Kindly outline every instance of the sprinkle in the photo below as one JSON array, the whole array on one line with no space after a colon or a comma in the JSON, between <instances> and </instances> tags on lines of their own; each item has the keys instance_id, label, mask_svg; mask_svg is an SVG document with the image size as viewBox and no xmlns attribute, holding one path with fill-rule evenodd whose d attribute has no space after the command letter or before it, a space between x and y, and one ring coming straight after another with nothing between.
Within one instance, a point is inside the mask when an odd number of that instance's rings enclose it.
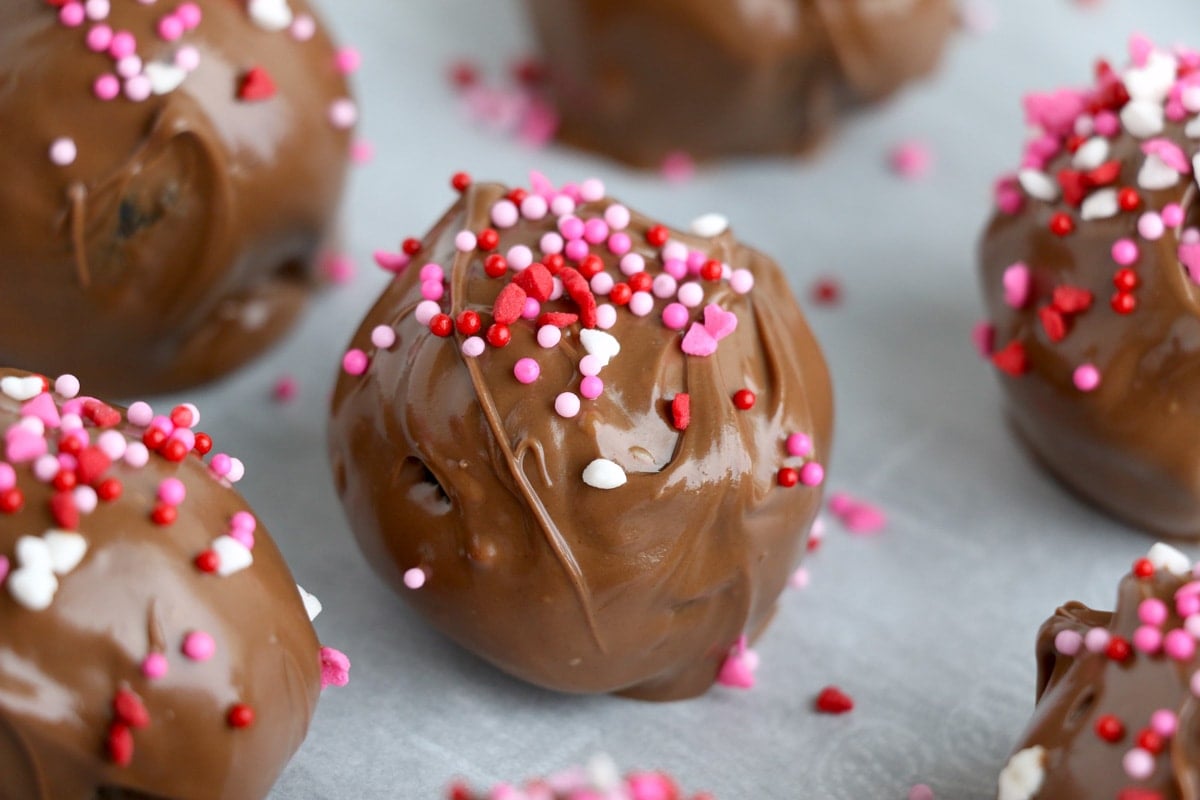
<instances>
[{"instance_id":1,"label":"sprinkle","mask_svg":"<svg viewBox=\"0 0 1200 800\"><path fill-rule=\"evenodd\" d=\"M726 656L718 673L717 682L722 685L740 689L752 689L755 684L755 673L759 664L759 659L756 653L748 648L746 638L743 634L737 641Z\"/></svg>"},{"instance_id":2,"label":"sprinkle","mask_svg":"<svg viewBox=\"0 0 1200 800\"><path fill-rule=\"evenodd\" d=\"M268 31L281 31L293 25L294 20L298 25L299 19L295 18L287 0L249 0L248 11L252 21L261 28ZM294 29L293 36L299 40L309 37L300 37ZM301 33L307 32L301 29Z\"/></svg>"},{"instance_id":3,"label":"sprinkle","mask_svg":"<svg viewBox=\"0 0 1200 800\"><path fill-rule=\"evenodd\" d=\"M49 151L49 155L51 162L58 166L69 166L75 162L77 155L77 148L74 140L68 137L60 137L51 144Z\"/></svg>"},{"instance_id":4,"label":"sprinkle","mask_svg":"<svg viewBox=\"0 0 1200 800\"><path fill-rule=\"evenodd\" d=\"M463 340L460 350L463 355L469 358L475 358L481 355L486 348L486 344L483 338L478 336L471 336Z\"/></svg>"},{"instance_id":5,"label":"sprinkle","mask_svg":"<svg viewBox=\"0 0 1200 800\"><path fill-rule=\"evenodd\" d=\"M717 213L709 213L696 218L690 223L689 228L693 234L706 238L711 238L719 236L727 231L729 227L729 220L724 216Z\"/></svg>"},{"instance_id":6,"label":"sprinkle","mask_svg":"<svg viewBox=\"0 0 1200 800\"><path fill-rule=\"evenodd\" d=\"M665 156L660 168L660 173L665 180L672 183L682 183L691 179L695 173L695 163L690 155L681 151L675 151Z\"/></svg>"},{"instance_id":7,"label":"sprinkle","mask_svg":"<svg viewBox=\"0 0 1200 800\"><path fill-rule=\"evenodd\" d=\"M342 687L348 684L351 665L349 658L341 651L328 647L322 647L320 651L322 689L329 686Z\"/></svg>"},{"instance_id":8,"label":"sprinkle","mask_svg":"<svg viewBox=\"0 0 1200 800\"><path fill-rule=\"evenodd\" d=\"M1056 650L1061 654L1068 657L1075 656L1080 650L1083 645L1083 636L1076 631L1072 630L1061 630L1055 637L1054 642Z\"/></svg>"},{"instance_id":9,"label":"sprinkle","mask_svg":"<svg viewBox=\"0 0 1200 800\"><path fill-rule=\"evenodd\" d=\"M341 98L332 102L329 108L329 119L334 128L341 130L348 130L356 124L358 117L357 107L353 100L346 98Z\"/></svg>"},{"instance_id":10,"label":"sprinkle","mask_svg":"<svg viewBox=\"0 0 1200 800\"><path fill-rule=\"evenodd\" d=\"M513 370L515 378L522 384L527 385L534 383L540 375L540 367L536 360L526 357L518 360L514 366Z\"/></svg>"},{"instance_id":11,"label":"sprinkle","mask_svg":"<svg viewBox=\"0 0 1200 800\"><path fill-rule=\"evenodd\" d=\"M909 791L908 796L908 800L935 800L935 795L932 789L927 784L915 784Z\"/></svg>"},{"instance_id":12,"label":"sprinkle","mask_svg":"<svg viewBox=\"0 0 1200 800\"><path fill-rule=\"evenodd\" d=\"M1150 728L1161 736L1168 738L1174 736L1178 728L1178 716L1172 711L1168 709L1159 709L1152 714L1150 720Z\"/></svg>"},{"instance_id":13,"label":"sprinkle","mask_svg":"<svg viewBox=\"0 0 1200 800\"><path fill-rule=\"evenodd\" d=\"M664 326L672 330L681 330L687 326L690 315L686 306L680 303L671 303L664 307L662 314L662 319Z\"/></svg>"},{"instance_id":14,"label":"sprinkle","mask_svg":"<svg viewBox=\"0 0 1200 800\"><path fill-rule=\"evenodd\" d=\"M748 389L743 388L734 393L732 400L735 407L744 411L752 409L756 401L756 397L754 393Z\"/></svg>"},{"instance_id":15,"label":"sprinkle","mask_svg":"<svg viewBox=\"0 0 1200 800\"><path fill-rule=\"evenodd\" d=\"M371 336L371 341L374 346L380 349L387 349L392 347L396 341L396 335L395 331L392 327L384 325L379 325L372 329Z\"/></svg>"},{"instance_id":16,"label":"sprinkle","mask_svg":"<svg viewBox=\"0 0 1200 800\"><path fill-rule=\"evenodd\" d=\"M255 722L255 714L252 708L248 705L239 703L231 706L226 716L227 723L231 728L240 729L249 727Z\"/></svg>"},{"instance_id":17,"label":"sprinkle","mask_svg":"<svg viewBox=\"0 0 1200 800\"><path fill-rule=\"evenodd\" d=\"M1090 392L1096 389L1100 385L1101 377L1099 370L1093 364L1085 364L1076 368L1073 373L1073 382L1077 389L1084 392Z\"/></svg>"},{"instance_id":18,"label":"sprinkle","mask_svg":"<svg viewBox=\"0 0 1200 800\"><path fill-rule=\"evenodd\" d=\"M1126 753L1122 760L1123 767L1127 775L1134 780L1144 780L1150 777L1154 771L1154 756L1148 751L1141 748L1133 748Z\"/></svg>"},{"instance_id":19,"label":"sprinkle","mask_svg":"<svg viewBox=\"0 0 1200 800\"><path fill-rule=\"evenodd\" d=\"M369 363L369 359L366 353L360 349L356 348L352 348L346 352L342 360L343 370L348 374L354 376L359 376L365 373Z\"/></svg>"},{"instance_id":20,"label":"sprinkle","mask_svg":"<svg viewBox=\"0 0 1200 800\"><path fill-rule=\"evenodd\" d=\"M888 153L888 163L893 172L898 176L907 180L919 180L927 176L933 166L933 156L932 151L927 143L917 140L906 140L895 145Z\"/></svg>"},{"instance_id":21,"label":"sprinkle","mask_svg":"<svg viewBox=\"0 0 1200 800\"><path fill-rule=\"evenodd\" d=\"M700 357L707 357L713 355L717 350L717 340L698 322L693 322L681 342L681 349L685 354Z\"/></svg>"},{"instance_id":22,"label":"sprinkle","mask_svg":"<svg viewBox=\"0 0 1200 800\"><path fill-rule=\"evenodd\" d=\"M311 39L315 35L316 29L315 19L311 16L306 14L296 16L291 26L290 31L291 36L298 42L305 42Z\"/></svg>"},{"instance_id":23,"label":"sprinkle","mask_svg":"<svg viewBox=\"0 0 1200 800\"><path fill-rule=\"evenodd\" d=\"M786 440L785 445L788 455L795 457L806 457L810 456L813 450L813 444L811 438L806 434L797 432L789 435Z\"/></svg>"},{"instance_id":24,"label":"sprinkle","mask_svg":"<svg viewBox=\"0 0 1200 800\"><path fill-rule=\"evenodd\" d=\"M602 380L595 376L587 376L582 379L580 383L580 394L587 399L594 399L598 397L602 394L604 385Z\"/></svg>"},{"instance_id":25,"label":"sprinkle","mask_svg":"<svg viewBox=\"0 0 1200 800\"><path fill-rule=\"evenodd\" d=\"M211 634L201 631L194 631L187 634L184 639L181 650L186 657L195 661L207 661L215 654L216 646Z\"/></svg>"},{"instance_id":26,"label":"sprinkle","mask_svg":"<svg viewBox=\"0 0 1200 800\"><path fill-rule=\"evenodd\" d=\"M1084 645L1088 652L1095 653L1104 652L1108 647L1112 638L1111 633L1105 628L1099 627L1095 627L1088 630L1084 636Z\"/></svg>"},{"instance_id":27,"label":"sprinkle","mask_svg":"<svg viewBox=\"0 0 1200 800\"><path fill-rule=\"evenodd\" d=\"M180 505L186 497L186 489L183 483L177 478L173 477L169 477L160 482L157 492L158 499L163 502L169 505L176 506Z\"/></svg>"},{"instance_id":28,"label":"sprinkle","mask_svg":"<svg viewBox=\"0 0 1200 800\"><path fill-rule=\"evenodd\" d=\"M425 585L427 578L426 574L423 569L417 567L406 570L403 576L403 580L406 587L413 590L419 589Z\"/></svg>"},{"instance_id":29,"label":"sprinkle","mask_svg":"<svg viewBox=\"0 0 1200 800\"><path fill-rule=\"evenodd\" d=\"M753 273L746 269L739 268L732 271L729 280L731 289L737 294L743 295L748 293L753 289L755 282Z\"/></svg>"},{"instance_id":30,"label":"sprinkle","mask_svg":"<svg viewBox=\"0 0 1200 800\"><path fill-rule=\"evenodd\" d=\"M605 490L615 489L626 484L627 478L625 471L613 461L603 458L592 460L584 470L582 476L584 483L594 488Z\"/></svg>"},{"instance_id":31,"label":"sprinkle","mask_svg":"<svg viewBox=\"0 0 1200 800\"><path fill-rule=\"evenodd\" d=\"M852 698L836 686L827 686L821 690L815 699L814 704L815 709L820 713L837 715L846 713L854 709L854 702Z\"/></svg>"},{"instance_id":32,"label":"sprinkle","mask_svg":"<svg viewBox=\"0 0 1200 800\"><path fill-rule=\"evenodd\" d=\"M151 680L161 679L167 675L169 666L167 659L162 653L150 653L143 660L141 666L141 671L144 676Z\"/></svg>"}]
</instances>

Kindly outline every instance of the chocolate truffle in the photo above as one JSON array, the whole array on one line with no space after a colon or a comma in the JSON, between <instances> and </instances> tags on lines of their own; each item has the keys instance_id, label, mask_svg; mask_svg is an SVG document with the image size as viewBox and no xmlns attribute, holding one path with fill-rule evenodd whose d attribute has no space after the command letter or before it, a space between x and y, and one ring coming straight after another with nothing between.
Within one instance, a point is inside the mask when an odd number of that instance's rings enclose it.
<instances>
[{"instance_id":1,"label":"chocolate truffle","mask_svg":"<svg viewBox=\"0 0 1200 800\"><path fill-rule=\"evenodd\" d=\"M1121 800L1186 800L1197 796L1197 697L1200 693L1200 660L1195 639L1200 632L1200 584L1186 555L1159 543L1121 580L1115 612L1096 611L1074 601L1060 608L1040 629L1037 646L1038 667L1037 708L1031 723L999 778L999 800L1092 800L1097 797Z\"/></svg>"},{"instance_id":2,"label":"chocolate truffle","mask_svg":"<svg viewBox=\"0 0 1200 800\"><path fill-rule=\"evenodd\" d=\"M176 3L15 0L0 4L0 175L0 283L0 362L52 374L73 371L95 392L125 395L172 390L213 379L251 359L286 331L305 304L321 245L330 235L344 180L355 112L343 74L354 59L340 58L304 0L194 0Z\"/></svg>"},{"instance_id":3,"label":"chocolate truffle","mask_svg":"<svg viewBox=\"0 0 1200 800\"><path fill-rule=\"evenodd\" d=\"M562 139L643 167L656 167L678 152L700 161L736 154L792 153L814 147L843 110L889 96L905 82L932 71L956 17L952 0L904 0L882 3L871 0L768 0L751 3L740 0L527 0L547 66L550 94L560 114Z\"/></svg>"},{"instance_id":4,"label":"chocolate truffle","mask_svg":"<svg viewBox=\"0 0 1200 800\"><path fill-rule=\"evenodd\" d=\"M4 798L91 800L98 798L179 798L252 800L264 797L289 758L302 742L323 683L344 683L349 664L340 652L319 646L306 610L315 615L320 605L298 588L276 547L229 482L242 472L239 462L222 453L202 462L213 441L193 428L199 413L188 404L157 417L144 402L124 410L80 394L77 379L62 375L52 385L39 375L0 369L0 420L4 448L0 471L0 766Z\"/></svg>"},{"instance_id":5,"label":"chocolate truffle","mask_svg":"<svg viewBox=\"0 0 1200 800\"><path fill-rule=\"evenodd\" d=\"M440 630L496 665L526 681L566 692L614 692L657 701L695 696L713 684L727 655L743 661L745 642L763 630L798 559L819 504L831 432L831 391L824 359L778 267L767 257L738 243L717 214L699 218L690 232L675 231L608 198L597 179L556 190L538 175L530 190L471 183L460 173L461 197L423 240L406 241L406 256L380 258L394 268L413 260L388 286L353 338L333 400L330 442L336 484L352 527L373 566Z\"/></svg>"},{"instance_id":6,"label":"chocolate truffle","mask_svg":"<svg viewBox=\"0 0 1200 800\"><path fill-rule=\"evenodd\" d=\"M1118 71L1100 62L1092 88L1028 95L1025 113L1037 132L1026 147L1019 172L997 182L997 211L981 241L982 284L990 322L977 328L978 343L992 360L1004 391L1008 416L1019 438L1048 470L1081 496L1136 526L1175 537L1200 537L1200 450L1191 444L1200 439L1200 286L1200 247L1193 162L1200 133L1200 55L1194 51L1163 51L1135 36L1131 66Z\"/></svg>"}]
</instances>

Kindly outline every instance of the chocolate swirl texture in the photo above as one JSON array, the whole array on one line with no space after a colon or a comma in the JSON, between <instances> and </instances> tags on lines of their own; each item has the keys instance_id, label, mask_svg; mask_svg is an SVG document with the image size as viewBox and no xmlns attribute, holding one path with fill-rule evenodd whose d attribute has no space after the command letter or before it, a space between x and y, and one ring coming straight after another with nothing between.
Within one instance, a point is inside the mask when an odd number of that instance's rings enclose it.
<instances>
[{"instance_id":1,"label":"chocolate swirl texture","mask_svg":"<svg viewBox=\"0 0 1200 800\"><path fill-rule=\"evenodd\" d=\"M206 438L190 429L192 410L184 407L149 422L99 401L75 395L79 384L60 378L51 393L40 376L0 369L0 427L3 431L4 460L0 462L0 775L0 796L8 800L88 800L177 798L255 800L265 797L284 765L303 740L323 682L322 652L296 585L277 548L228 482L215 474L227 456L213 455L212 465L165 442L194 440L197 451L207 449Z\"/></svg>"},{"instance_id":2,"label":"chocolate swirl texture","mask_svg":"<svg viewBox=\"0 0 1200 800\"><path fill-rule=\"evenodd\" d=\"M1000 800L1089 800L1106 796L1122 800L1195 800L1200 797L1200 719L1197 714L1200 677L1195 635L1200 629L1200 587L1185 556L1171 548L1159 544L1121 580L1115 612L1095 611L1075 601L1064 605L1040 628L1037 644L1038 669L1037 710L1001 780Z\"/></svg>"},{"instance_id":3,"label":"chocolate swirl texture","mask_svg":"<svg viewBox=\"0 0 1200 800\"><path fill-rule=\"evenodd\" d=\"M695 696L708 689L738 637L759 634L800 555L819 504L822 467L830 448L832 398L824 359L778 267L764 255L740 245L716 216L699 220L704 236L669 230L605 197L597 181L586 181L582 191L510 190L494 184L472 185L421 242L413 264L388 286L353 338L346 365L335 392L329 437L334 475L350 524L373 567L438 629L508 672L536 684L565 692L614 692L657 701ZM531 270L565 283L568 297L525 300L524 314L505 328L512 340L501 348L491 344L491 321L502 316L516 284ZM739 410L732 398L742 388L756 395L752 409ZM460 328L442 339L431 330L454 319ZM791 457L784 445L793 433L804 443ZM600 372L587 360L604 350Z\"/></svg>"},{"instance_id":4,"label":"chocolate swirl texture","mask_svg":"<svg viewBox=\"0 0 1200 800\"><path fill-rule=\"evenodd\" d=\"M1005 394L1008 417L1021 440L1050 472L1088 501L1138 527L1173 537L1200 538L1200 452L1191 445L1200 435L1200 251L1193 158L1200 147L1200 55L1189 51L1163 52L1136 38L1134 64L1119 73L1103 64L1094 87L1028 96L1025 109L1038 134L1026 148L1020 172L997 184L998 210L982 238L980 253L984 296L990 324L979 329L980 342L996 367Z\"/></svg>"},{"instance_id":5,"label":"chocolate swirl texture","mask_svg":"<svg viewBox=\"0 0 1200 800\"><path fill-rule=\"evenodd\" d=\"M299 314L313 285L317 253L330 235L346 174L353 110L343 73L335 67L335 48L304 0L200 0L166 5L114 0L103 19L87 19L83 3L16 0L0 4L0 173L0 271L5 289L0 295L0 362L53 374L73 371L95 392L118 395L174 390L216 378L249 360L283 334Z\"/></svg>"},{"instance_id":6,"label":"chocolate swirl texture","mask_svg":"<svg viewBox=\"0 0 1200 800\"><path fill-rule=\"evenodd\" d=\"M562 118L562 139L643 167L658 167L670 153L682 152L700 161L738 154L788 153L806 150L817 144L843 110L887 97L908 81L932 71L954 23L954 4L946 0L754 0L528 0L527 4L547 63L551 94Z\"/></svg>"}]
</instances>

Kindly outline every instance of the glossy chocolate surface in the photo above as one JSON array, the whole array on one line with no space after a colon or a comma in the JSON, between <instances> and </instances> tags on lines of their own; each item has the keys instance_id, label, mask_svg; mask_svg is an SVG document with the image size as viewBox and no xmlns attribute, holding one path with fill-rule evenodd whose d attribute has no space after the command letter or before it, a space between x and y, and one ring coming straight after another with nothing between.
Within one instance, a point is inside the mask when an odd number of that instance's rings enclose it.
<instances>
[{"instance_id":1,"label":"glossy chocolate surface","mask_svg":"<svg viewBox=\"0 0 1200 800\"><path fill-rule=\"evenodd\" d=\"M373 566L440 630L501 668L530 682L567 692L615 692L658 701L698 695L711 686L729 650L743 633L753 639L769 621L778 595L800 557L821 497L820 486L779 486L776 472L807 460L788 456L783 443L792 432L811 436L814 460L823 465L829 454L833 408L829 380L823 357L777 265L737 242L727 230L709 237L670 231L672 240L753 276L754 289L739 295L728 281L703 282L704 302L737 314L737 326L708 358L683 354L680 333L663 326L664 298L645 317L617 307L611 332L622 349L599 374L606 388L571 419L555 413L559 392L580 392L581 324L568 325L555 348L538 346L534 322L523 319L511 324L512 343L471 358L461 355L462 334L440 339L414 317L423 294L418 268L429 261L444 266L447 287L439 306L456 318L464 310L477 310L487 330L497 295L513 275L488 279L480 251L458 252L454 242L460 231L480 232L508 189L487 183L472 186L425 238L413 264L386 289L350 344L371 358L365 375L341 375L335 394L329 438L336 484L352 527ZM526 244L538 259L543 235L555 229L554 215L500 230L498 254ZM625 232L653 277L664 272L658 250L645 241L653 220L635 213ZM618 464L628 483L606 491L584 483L580 476L593 460L604 457ZM676 394L688 393L692 414L687 430L676 430L671 405ZM541 375L529 386L516 381L513 368L522 357L538 361ZM587 201L576 213L583 221L601 218L614 201ZM615 281L629 280L602 244L592 248ZM395 331L395 344L379 349L370 340L377 325ZM745 387L758 395L752 410L738 410L731 397ZM428 578L420 589L405 589L404 573L417 568ZM543 311L579 312L568 298L544 303ZM690 323L702 317L698 306L687 313Z\"/></svg>"},{"instance_id":2,"label":"glossy chocolate surface","mask_svg":"<svg viewBox=\"0 0 1200 800\"><path fill-rule=\"evenodd\" d=\"M1062 197L1048 202L1019 189L1019 209L997 212L983 236L980 253L986 309L994 333L993 356L1006 397L1006 410L1015 431L1041 464L1086 500L1140 528L1175 537L1200 538L1200 451L1191 444L1200 438L1200 308L1197 285L1180 259L1185 231L1196 226L1196 184L1190 169L1167 188L1145 188L1146 148L1150 142L1169 142L1190 162L1198 141L1184 132L1194 115L1188 112L1183 120L1167 118L1159 133L1138 136L1121 124L1112 136L1076 137L1070 144L1092 141L1114 179L1088 187L1083 207ZM1057 187L1062 171L1080 173L1079 156L1069 151L1066 132L1045 137L1059 149L1040 171ZM1005 280L1026 267L1031 287L1022 302L1006 301ZM1080 312L1060 313L1055 291L1085 291L1090 307ZM1134 308L1123 314L1113 305L1130 275L1135 285L1128 293ZM1111 215L1087 218L1087 203L1111 198ZM1074 231L1060 236L1050 229L1055 214L1070 218ZM1078 371L1094 368L1099 385L1080 389ZM1147 238L1141 226L1147 213L1158 222L1157 238ZM1137 207L1119 208L1119 191L1136 192ZM1118 263L1114 248L1134 247L1133 263ZM1059 317L1064 331L1054 336L1044 316ZM1100 89L1087 90L1093 102L1101 103ZM1121 112L1123 105L1110 103L1105 113ZM1172 206L1179 220L1169 225Z\"/></svg>"},{"instance_id":3,"label":"glossy chocolate surface","mask_svg":"<svg viewBox=\"0 0 1200 800\"><path fill-rule=\"evenodd\" d=\"M169 43L156 32L175 7L114 0L107 18L70 28L59 21L59 11L44 0L13 0L0 5L0 175L0 272L6 290L0 294L0 362L53 374L73 371L94 391L123 396L176 389L214 379L250 359L285 332L301 310L313 282L318 251L330 234L348 163L350 131L331 124L331 105L348 94L344 76L335 68L335 47L318 24L307 41L298 41L289 30L267 30L249 16L250 4L289 7L294 20L311 19L305 0L251 4L221 0L196 0L202 16L197 26ZM116 79L114 56L89 50L88 38L102 27L136 36L136 55L162 89L179 79L178 87L135 103L124 95L102 102L92 90L101 75ZM275 91L255 100L238 97L249 72L264 70ZM73 140L78 157L62 167L50 160L51 145L63 138ZM176 59L199 58L194 72L177 72Z\"/></svg>"},{"instance_id":4,"label":"glossy chocolate surface","mask_svg":"<svg viewBox=\"0 0 1200 800\"><path fill-rule=\"evenodd\" d=\"M117 500L101 500L89 514L81 505L76 525L52 510L52 498L71 500L81 488L61 491L34 476L37 462L19 454L29 443L16 428L29 403L9 396L6 380L26 374L0 369L0 424L5 432L4 473L11 464L24 503L17 512L0 511L0 754L0 798L7 800L93 800L97 798L194 798L198 800L258 800L264 797L287 761L303 740L321 688L320 648L294 581L277 548L261 525L254 530L251 562L226 575L201 571L194 560L228 532L235 513L248 511L245 501L196 456L187 454L178 464L152 452L145 467L133 467L123 456L97 474L90 486L115 478L123 488ZM48 580L30 560L28 540L62 528L79 535L87 545L81 561L56 575L57 589L46 608L30 606L29 586ZM113 703L119 692L132 692L143 704L149 724L131 729L132 753L127 765L119 764L108 744L118 718ZM151 518L165 478L177 478L187 492L172 525L157 525ZM188 636L196 631L210 635L216 649L206 661L186 655ZM226 718L238 704L249 706L255 718L248 727L234 728ZM130 424L118 408L119 430L134 449L145 428ZM165 658L165 675L148 678L144 664L149 656ZM53 455L66 435L52 427L47 438ZM91 449L97 448L102 430L87 421ZM56 395L51 405L66 414L75 405Z\"/></svg>"},{"instance_id":5,"label":"glossy chocolate surface","mask_svg":"<svg viewBox=\"0 0 1200 800\"><path fill-rule=\"evenodd\" d=\"M562 116L562 139L643 167L658 167L669 154L681 153L701 161L736 154L788 153L806 150L818 143L840 113L851 107L887 97L907 81L932 71L955 21L954 4L945 0L904 0L882 3L869 0L528 0L527 4L549 69L552 96Z\"/></svg>"}]
</instances>

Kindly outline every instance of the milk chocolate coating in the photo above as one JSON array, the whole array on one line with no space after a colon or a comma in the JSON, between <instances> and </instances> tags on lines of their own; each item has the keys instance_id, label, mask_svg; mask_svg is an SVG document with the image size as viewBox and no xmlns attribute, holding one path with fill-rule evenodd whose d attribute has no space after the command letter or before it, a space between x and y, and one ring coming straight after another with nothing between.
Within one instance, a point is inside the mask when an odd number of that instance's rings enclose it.
<instances>
[{"instance_id":1,"label":"milk chocolate coating","mask_svg":"<svg viewBox=\"0 0 1200 800\"><path fill-rule=\"evenodd\" d=\"M248 508L244 500L193 455L177 465L153 453L146 467L136 468L118 460L103 475L121 480L124 493L80 518L77 531L87 542L87 552L76 568L58 578L58 590L48 608L35 611L17 601L12 582L20 564L16 543L20 537L39 536L59 525L49 508L53 487L34 478L29 462L14 464L25 506L17 513L0 513L0 554L8 559L7 578L0 585L0 798L7 800L58 800L135 799L256 800L265 797L284 765L303 740L321 688L319 646L291 573L261 523L255 532L252 565L226 577L201 572L192 561L228 529L233 515ZM133 731L134 752L129 766L117 766L105 750L115 694L122 688L136 693L148 712L149 726ZM172 526L159 526L150 520L160 482L171 475L183 482L187 495ZM185 636L192 631L207 631L215 642L215 654L207 661L192 661L180 651ZM234 704L248 704L256 714L252 726L234 730L225 719ZM163 678L145 678L141 664L151 652L165 655L170 669ZM18 419L19 403L0 392L0 426L7 431ZM118 429L140 442L142 431L123 422ZM24 373L0 369L0 378ZM60 433L51 430L52 453ZM88 425L93 444L99 431Z\"/></svg>"},{"instance_id":2,"label":"milk chocolate coating","mask_svg":"<svg viewBox=\"0 0 1200 800\"><path fill-rule=\"evenodd\" d=\"M951 0L903 0L885 3L857 0L528 0L527 4L547 63L551 94L561 116L561 139L645 167L658 167L668 155L680 151L700 161L738 154L790 153L807 150L819 142L842 111L889 96L903 84L933 70L956 17Z\"/></svg>"},{"instance_id":3,"label":"milk chocolate coating","mask_svg":"<svg viewBox=\"0 0 1200 800\"><path fill-rule=\"evenodd\" d=\"M570 325L552 350L537 345L533 321L514 322L511 343L471 359L460 354L461 335L440 339L413 317L422 292L415 264L388 286L351 341L372 358L365 376L341 375L333 401L329 437L335 481L352 528L373 567L442 632L516 677L562 692L613 692L657 701L691 697L709 689L728 650L743 632L752 638L764 628L803 548L822 495L819 487L779 487L775 474L788 460L783 443L792 431L811 435L818 463L828 458L832 418L831 386L823 357L778 267L765 256L738 243L728 231L709 239L672 230L671 236L732 266L753 272L754 290L739 296L723 281L705 285L705 299L739 315L737 328L709 358L684 355L680 337L661 323L662 299L645 318L620 307L612 330L622 350L600 374L606 390L570 420L554 412L557 393L580 390L580 325ZM507 188L473 185L426 236L416 262L444 264L450 288L440 304L455 318L465 308L479 311L486 331L497 292L509 281L486 278L480 251L456 255L454 240L460 230L480 231ZM526 243L539 258L538 240L556 224L553 215L501 231L498 253ZM606 491L584 484L580 473L600 456L618 463L629 477L626 485ZM627 231L653 276L664 268L644 237L653 220L635 213ZM684 432L672 427L671 398L686 391L691 399L691 422ZM518 384L512 369L522 356L537 359L542 373L533 385ZM385 351L371 345L370 333L379 324L395 329L396 343ZM753 410L739 411L730 398L744 386L758 394ZM401 575L416 567L428 575L422 589L405 589ZM601 247L593 249L616 280L625 280L613 256ZM599 218L613 200L581 205L579 218ZM577 311L566 299L548 302L542 310Z\"/></svg>"},{"instance_id":4,"label":"milk chocolate coating","mask_svg":"<svg viewBox=\"0 0 1200 800\"><path fill-rule=\"evenodd\" d=\"M1176 613L1175 592L1192 579L1160 570L1150 579L1127 575L1120 583L1115 612L1095 611L1075 601L1064 605L1040 629L1037 642L1038 676L1036 713L1015 751L1039 745L1045 748L1042 787L1031 796L1037 800L1088 800L1123 797L1122 790L1138 789L1159 794L1128 795L1134 799L1193 800L1200 797L1200 721L1196 697L1188 686L1200 662L1196 656L1179 662L1160 653L1152 655L1135 650L1124 663L1113 659L1105 652L1091 652L1084 646L1073 656L1063 655L1055 645L1055 637L1066 630L1083 636L1093 628L1104 629L1128 642L1143 623L1138 618L1138 604L1151 597L1163 601L1171 612L1161 631L1179 630L1184 620ZM1138 746L1138 735L1151 725L1151 716L1162 708L1178 715L1178 732L1164 739L1161 753L1154 755L1154 772L1144 780L1132 779L1122 765L1127 752ZM1125 732L1117 742L1106 741L1095 731L1098 719L1112 715L1122 723Z\"/></svg>"},{"instance_id":5,"label":"milk chocolate coating","mask_svg":"<svg viewBox=\"0 0 1200 800\"><path fill-rule=\"evenodd\" d=\"M1123 129L1109 141L1108 161L1119 164L1119 176L1108 188L1136 189L1142 201L1135 210L1119 210L1108 218L1083 220L1079 210L1060 199L1051 203L1027 196L1017 214L996 212L981 241L980 254L984 297L997 352L1018 343L1029 362L1023 375L997 374L1006 397L1006 413L1021 441L1044 467L1082 498L1137 527L1172 537L1200 538L1200 450L1192 445L1200 439L1200 305L1196 286L1183 270L1178 253L1182 231L1195 225L1196 184L1191 176L1181 176L1176 186L1155 191L1140 187L1138 176L1147 158L1141 148L1146 140ZM1094 295L1090 310L1068 316L1066 338L1053 342L1038 315L1053 303L1053 290L1065 286L1083 288ZM1133 313L1120 314L1111 306L1118 269L1112 249L1119 240L1134 241L1141 254L1132 268L1138 279ZM1153 241L1139 234L1138 221L1146 212L1160 212L1170 204L1180 204L1185 212L1183 225L1167 226L1161 237ZM1027 266L1033 279L1029 300L1017 309L1005 302L1004 272L1017 262ZM1184 123L1168 121L1159 137L1176 143L1190 159L1196 144L1184 134ZM1094 364L1101 378L1098 388L1082 392L1073 381L1076 368ZM1067 213L1075 223L1075 232L1063 237L1050 232L1050 220L1053 213ZM1073 165L1066 148L1044 168L1049 177Z\"/></svg>"},{"instance_id":6,"label":"milk chocolate coating","mask_svg":"<svg viewBox=\"0 0 1200 800\"><path fill-rule=\"evenodd\" d=\"M94 81L115 68L110 55L91 52L84 43L93 23L70 29L58 22L58 10L43 0L13 0L0 4L0 175L0 274L6 290L0 294L0 361L50 374L73 372L93 391L120 396L174 390L216 378L248 361L281 336L301 312L313 282L317 252L330 234L348 163L349 133L330 124L330 104L348 94L343 76L334 67L334 46L320 25L310 41L297 42L288 31L268 31L252 22L245 2L195 0L203 15L199 25L171 44L157 36L157 25L174 7L115 1L103 25L135 34L143 63L171 64L182 47L195 47L201 62L174 90L136 103L122 96L105 103L92 94ZM272 98L251 101L238 99L243 76L254 66L266 70L277 90ZM74 140L79 156L69 166L58 166L48 157L52 143L64 137ZM312 13L305 0L288 0L296 15Z\"/></svg>"}]
</instances>

